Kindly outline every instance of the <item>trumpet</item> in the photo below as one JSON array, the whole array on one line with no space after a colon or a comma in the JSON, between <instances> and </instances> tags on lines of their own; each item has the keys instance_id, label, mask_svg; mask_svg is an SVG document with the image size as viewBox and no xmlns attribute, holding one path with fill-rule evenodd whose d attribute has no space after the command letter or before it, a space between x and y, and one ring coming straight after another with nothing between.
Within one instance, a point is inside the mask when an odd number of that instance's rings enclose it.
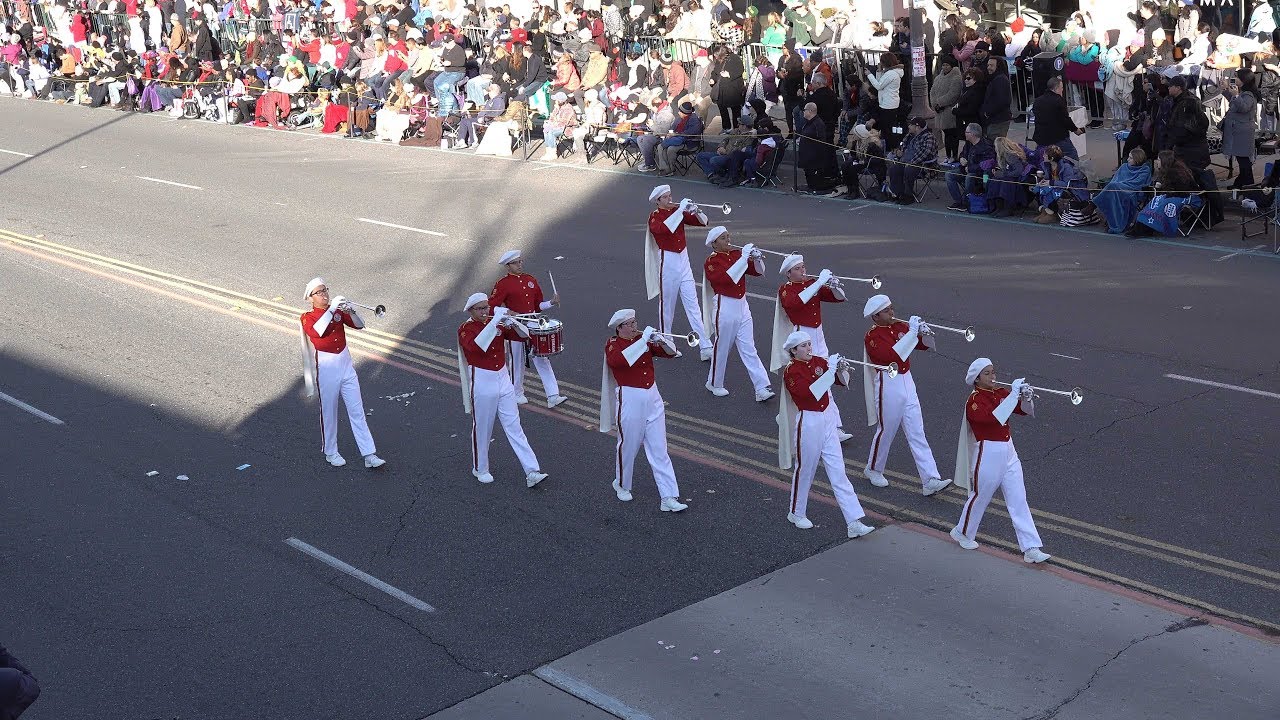
<instances>
[{"instance_id":1,"label":"trumpet","mask_svg":"<svg viewBox=\"0 0 1280 720\"><path fill-rule=\"evenodd\" d=\"M697 208L710 208L719 210L726 215L731 214L732 210L732 206L728 203L724 203L720 205L701 204L695 201L689 200L690 203Z\"/></svg>"},{"instance_id":2,"label":"trumpet","mask_svg":"<svg viewBox=\"0 0 1280 720\"><path fill-rule=\"evenodd\" d=\"M843 281L869 283L873 289L880 289L882 286L882 281L879 275L875 275L870 278L865 278L838 276L833 275L827 284L834 288L841 287ZM817 279L818 276L805 274L805 278L810 279Z\"/></svg>"},{"instance_id":3,"label":"trumpet","mask_svg":"<svg viewBox=\"0 0 1280 720\"><path fill-rule=\"evenodd\" d=\"M922 320L922 325L925 325L929 331L936 329L956 333L964 336L966 342L971 342L977 337L972 325L964 328L958 328L940 325L927 321ZM895 317L892 322L899 322L903 320Z\"/></svg>"},{"instance_id":4,"label":"trumpet","mask_svg":"<svg viewBox=\"0 0 1280 720\"><path fill-rule=\"evenodd\" d=\"M753 249L755 253L764 253L784 257L788 257L792 253L786 253L767 250L757 247ZM742 249L743 246L730 243L728 247L736 249Z\"/></svg>"},{"instance_id":5,"label":"trumpet","mask_svg":"<svg viewBox=\"0 0 1280 720\"><path fill-rule=\"evenodd\" d=\"M1084 400L1081 388L1075 387L1068 391L1057 390L1037 387L1028 385L1027 387L1031 387L1033 397L1039 397L1038 392L1042 392L1068 397L1072 405L1080 405ZM1000 382L996 381L995 384L1008 387L1012 387L1011 383Z\"/></svg>"},{"instance_id":6,"label":"trumpet","mask_svg":"<svg viewBox=\"0 0 1280 720\"><path fill-rule=\"evenodd\" d=\"M536 324L539 329L545 330L550 326L550 322L545 316L540 313L527 313L523 314L510 314L505 317L521 321L527 325L532 324Z\"/></svg>"},{"instance_id":7,"label":"trumpet","mask_svg":"<svg viewBox=\"0 0 1280 720\"><path fill-rule=\"evenodd\" d=\"M370 306L349 300L347 300L345 304L352 305L374 311L375 317L380 318L384 317L387 311L385 305L379 304L375 306Z\"/></svg>"},{"instance_id":8,"label":"trumpet","mask_svg":"<svg viewBox=\"0 0 1280 720\"><path fill-rule=\"evenodd\" d=\"M690 347L694 347L698 346L700 342L700 338L699 334L695 332L691 332L686 335L679 335L671 333L659 332L652 332L652 336L662 336L674 339L683 339Z\"/></svg>"},{"instance_id":9,"label":"trumpet","mask_svg":"<svg viewBox=\"0 0 1280 720\"><path fill-rule=\"evenodd\" d=\"M886 372L889 378L895 378L899 373L899 369L897 363L891 363L888 365L881 365L852 359L841 356L837 363L837 368L842 371L850 371L854 370L853 364L860 365Z\"/></svg>"}]
</instances>

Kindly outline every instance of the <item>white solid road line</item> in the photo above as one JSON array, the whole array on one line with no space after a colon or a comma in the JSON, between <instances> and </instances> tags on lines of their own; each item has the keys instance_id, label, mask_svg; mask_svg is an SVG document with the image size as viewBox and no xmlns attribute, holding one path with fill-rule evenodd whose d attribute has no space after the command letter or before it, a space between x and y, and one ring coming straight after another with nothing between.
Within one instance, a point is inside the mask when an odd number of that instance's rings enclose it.
<instances>
[{"instance_id":1,"label":"white solid road line","mask_svg":"<svg viewBox=\"0 0 1280 720\"><path fill-rule=\"evenodd\" d=\"M417 228L381 221L365 218L356 218L358 221L403 230L415 232L441 237L448 237L445 233Z\"/></svg>"},{"instance_id":2,"label":"white solid road line","mask_svg":"<svg viewBox=\"0 0 1280 720\"><path fill-rule=\"evenodd\" d=\"M572 676L548 666L543 666L533 671L533 675L553 686L623 720L653 720L650 716L627 705L620 700L598 690L592 686Z\"/></svg>"},{"instance_id":3,"label":"white solid road line","mask_svg":"<svg viewBox=\"0 0 1280 720\"><path fill-rule=\"evenodd\" d=\"M1180 375L1174 374L1165 374L1166 378L1185 381L1219 388L1232 390L1275 399L1280 399L1280 393L1271 392L1213 381Z\"/></svg>"},{"instance_id":4,"label":"white solid road line","mask_svg":"<svg viewBox=\"0 0 1280 720\"><path fill-rule=\"evenodd\" d=\"M136 178L153 182L197 190L201 190L204 188L201 187L178 182L166 180L145 176L135 176Z\"/></svg>"},{"instance_id":5,"label":"white solid road line","mask_svg":"<svg viewBox=\"0 0 1280 720\"><path fill-rule=\"evenodd\" d=\"M1049 354L1059 357L1068 359L1077 360L1081 360L1081 358L1073 356L1056 353L1050 352Z\"/></svg>"},{"instance_id":6,"label":"white solid road line","mask_svg":"<svg viewBox=\"0 0 1280 720\"><path fill-rule=\"evenodd\" d=\"M0 399L16 407L34 415L50 423L57 425L65 425L64 421L46 413L24 402L2 392L0 392Z\"/></svg>"},{"instance_id":7,"label":"white solid road line","mask_svg":"<svg viewBox=\"0 0 1280 720\"><path fill-rule=\"evenodd\" d=\"M350 565L296 538L289 538L285 542L289 545L393 597L400 600L417 609L427 612L435 612L435 607Z\"/></svg>"},{"instance_id":8,"label":"white solid road line","mask_svg":"<svg viewBox=\"0 0 1280 720\"><path fill-rule=\"evenodd\" d=\"M34 155L16 151L0 149L0 153L15 155L27 158L35 157L33 156Z\"/></svg>"},{"instance_id":9,"label":"white solid road line","mask_svg":"<svg viewBox=\"0 0 1280 720\"><path fill-rule=\"evenodd\" d=\"M753 298L772 302L776 302L777 298L776 296L772 296L755 293L748 292L746 296Z\"/></svg>"}]
</instances>

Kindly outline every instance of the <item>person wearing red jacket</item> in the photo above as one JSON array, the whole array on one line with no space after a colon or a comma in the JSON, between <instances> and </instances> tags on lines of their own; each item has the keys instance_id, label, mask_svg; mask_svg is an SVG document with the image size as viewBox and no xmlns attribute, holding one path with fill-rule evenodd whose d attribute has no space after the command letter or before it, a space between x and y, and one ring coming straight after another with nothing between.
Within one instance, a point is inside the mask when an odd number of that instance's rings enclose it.
<instances>
[{"instance_id":1,"label":"person wearing red jacket","mask_svg":"<svg viewBox=\"0 0 1280 720\"><path fill-rule=\"evenodd\" d=\"M548 476L540 470L537 458L530 446L521 425L513 387L504 366L506 361L503 340L518 342L529 337L524 325L508 317L506 308L495 308L491 316L488 296L482 293L474 293L467 298L463 310L470 316L458 329L457 361L462 384L464 410L473 417L471 437L473 460L472 474L482 483L491 483L495 480L489 470L489 450L495 419L501 422L502 428L526 475L526 486L532 488Z\"/></svg>"},{"instance_id":2,"label":"person wearing red jacket","mask_svg":"<svg viewBox=\"0 0 1280 720\"><path fill-rule=\"evenodd\" d=\"M764 402L775 396L767 374L755 348L754 324L746 294L746 275L760 277L765 270L762 256L751 243L738 250L731 247L731 237L725 226L716 226L708 232L706 243L714 251L704 263L703 299L704 325L712 331L713 357L705 386L714 396L721 397L729 395L723 384L730 352L736 347L754 388L756 402Z\"/></svg>"},{"instance_id":3,"label":"person wearing red jacket","mask_svg":"<svg viewBox=\"0 0 1280 720\"><path fill-rule=\"evenodd\" d=\"M712 344L705 331L686 245L685 226L707 226L707 216L695 205L686 199L678 203L672 201L670 185L664 184L654 188L648 198L658 206L648 217L644 249L646 286L649 300L657 298L659 305L659 332L672 332L676 303L682 303L692 331L699 336L701 360L708 361L712 356Z\"/></svg>"},{"instance_id":4,"label":"person wearing red jacket","mask_svg":"<svg viewBox=\"0 0 1280 720\"><path fill-rule=\"evenodd\" d=\"M997 385L994 365L989 358L978 358L968 368L965 381L973 388L966 402L959 438L955 478L969 490L968 499L962 508L957 525L950 531L951 537L964 549L975 549L979 546L975 539L983 515L997 488L1001 491L1026 563L1041 563L1052 557L1042 551L1042 544L1026 499L1023 469L1011 437L1008 421L1013 414L1034 417L1034 389L1021 378L1014 380L1008 389Z\"/></svg>"},{"instance_id":5,"label":"person wearing red jacket","mask_svg":"<svg viewBox=\"0 0 1280 720\"><path fill-rule=\"evenodd\" d=\"M847 526L848 538L856 538L875 530L861 521L865 514L846 472L831 389L832 385L848 386L849 376L838 354L829 359L815 354L811 337L805 331L794 331L783 344L791 359L783 374L785 390L780 401L779 424L779 465L785 469L794 467L787 520L800 529L810 529L814 525L807 517L807 500L819 461L825 468L828 479Z\"/></svg>"},{"instance_id":6,"label":"person wearing red jacket","mask_svg":"<svg viewBox=\"0 0 1280 720\"><path fill-rule=\"evenodd\" d=\"M640 449L644 448L661 497L660 511L680 512L688 507L679 501L679 487L667 448L664 403L656 385L653 357L673 358L678 355L669 337L658 333L653 327L638 330L634 309L622 309L614 313L608 324L614 335L606 342L602 378L599 430L607 433L616 428L618 437L615 453L615 477L612 486L619 500L625 502L632 501L632 482L636 457Z\"/></svg>"},{"instance_id":7,"label":"person wearing red jacket","mask_svg":"<svg viewBox=\"0 0 1280 720\"><path fill-rule=\"evenodd\" d=\"M331 297L324 279L317 277L307 283L303 299L311 303L312 309L300 316L304 377L304 383L308 396L319 395L321 415L322 451L330 464L338 468L347 463L337 450L337 409L339 397L346 408L352 431L366 468L378 468L386 462L376 455L376 448L368 426L358 380L345 339L345 328L363 329L366 324L355 309L343 296Z\"/></svg>"},{"instance_id":8,"label":"person wearing red jacket","mask_svg":"<svg viewBox=\"0 0 1280 720\"><path fill-rule=\"evenodd\" d=\"M869 425L878 425L869 453L865 473L875 487L884 487L889 484L883 473L891 444L900 428L906 435L922 485L922 494L929 497L947 487L952 479L942 479L925 435L921 408L913 378L910 372L910 355L913 350L930 350L933 345L931 332L919 317L913 315L908 323L895 318L891 300L883 294L871 297L864 306L864 317L871 318L874 324L864 337L865 358L870 362L879 365L897 365L897 375L891 378L888 372L865 367L864 382Z\"/></svg>"},{"instance_id":9,"label":"person wearing red jacket","mask_svg":"<svg viewBox=\"0 0 1280 720\"><path fill-rule=\"evenodd\" d=\"M499 264L507 268L507 273L495 283L489 301L490 307L505 307L513 314L538 314L560 305L560 299L556 292L549 300L545 299L540 285L534 276L524 272L523 259L519 250L509 250L500 257ZM527 403L523 385L528 344L524 342L507 342L507 349L511 381L515 389L517 405ZM531 363L541 379L549 408L553 408L568 399L559 393L559 387L549 357L531 357Z\"/></svg>"}]
</instances>

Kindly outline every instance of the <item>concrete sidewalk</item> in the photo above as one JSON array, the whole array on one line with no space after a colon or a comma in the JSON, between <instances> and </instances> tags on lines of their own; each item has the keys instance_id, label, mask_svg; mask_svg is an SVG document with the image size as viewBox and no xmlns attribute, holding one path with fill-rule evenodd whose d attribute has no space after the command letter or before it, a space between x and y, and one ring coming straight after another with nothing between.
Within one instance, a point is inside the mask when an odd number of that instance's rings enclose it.
<instances>
[{"instance_id":1,"label":"concrete sidewalk","mask_svg":"<svg viewBox=\"0 0 1280 720\"><path fill-rule=\"evenodd\" d=\"M568 655L516 681L505 684L431 717L435 720L510 718L816 718L859 716L882 718L1016 719L1187 718L1228 717L1234 720L1274 720L1280 713L1280 644L1170 611L1132 594L1070 579L1067 574L1023 564L1018 557L996 552L967 552L929 531L895 524ZM835 522L814 532L834 533Z\"/></svg>"}]
</instances>

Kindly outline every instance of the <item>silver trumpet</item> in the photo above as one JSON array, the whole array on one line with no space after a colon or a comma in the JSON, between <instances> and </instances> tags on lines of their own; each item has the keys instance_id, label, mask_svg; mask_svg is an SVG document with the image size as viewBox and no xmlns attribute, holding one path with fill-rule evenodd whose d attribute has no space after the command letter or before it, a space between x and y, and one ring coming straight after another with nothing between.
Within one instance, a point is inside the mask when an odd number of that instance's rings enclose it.
<instances>
[{"instance_id":1,"label":"silver trumpet","mask_svg":"<svg viewBox=\"0 0 1280 720\"><path fill-rule=\"evenodd\" d=\"M657 332L653 332L652 336L662 336L671 338L684 340L690 347L694 347L698 346L700 342L700 338L699 334L695 332L691 332L686 335L679 335L671 333Z\"/></svg>"},{"instance_id":2,"label":"silver trumpet","mask_svg":"<svg viewBox=\"0 0 1280 720\"><path fill-rule=\"evenodd\" d=\"M958 328L935 324L926 320L922 320L922 325L926 326L928 330L941 330L951 332L962 335L967 342L972 342L976 336L973 326L968 326L964 328ZM900 318L895 317L893 322L905 321Z\"/></svg>"},{"instance_id":3,"label":"silver trumpet","mask_svg":"<svg viewBox=\"0 0 1280 720\"><path fill-rule=\"evenodd\" d=\"M842 371L853 371L855 364L886 372L889 378L894 378L899 374L899 369L897 363L891 363L888 365L882 365L846 358L842 356L837 363L837 368Z\"/></svg>"},{"instance_id":4,"label":"silver trumpet","mask_svg":"<svg viewBox=\"0 0 1280 720\"><path fill-rule=\"evenodd\" d=\"M754 248L754 253L762 253L784 257L788 257L792 253L788 253L766 250L758 247ZM729 248L742 249L743 246L730 243Z\"/></svg>"},{"instance_id":5,"label":"silver trumpet","mask_svg":"<svg viewBox=\"0 0 1280 720\"><path fill-rule=\"evenodd\" d=\"M725 215L731 214L732 210L732 206L728 203L725 203L718 205L705 204L690 200L691 203L696 207L700 209L705 208L718 209Z\"/></svg>"},{"instance_id":6,"label":"silver trumpet","mask_svg":"<svg viewBox=\"0 0 1280 720\"><path fill-rule=\"evenodd\" d=\"M348 300L346 304L352 305L374 311L375 317L380 318L384 317L387 311L385 305L379 304L375 306L371 306Z\"/></svg>"},{"instance_id":7,"label":"silver trumpet","mask_svg":"<svg viewBox=\"0 0 1280 720\"><path fill-rule=\"evenodd\" d=\"M521 321L527 324L536 324L539 329L545 330L550 326L550 322L546 316L540 313L526 313L524 314L515 314L507 315L506 317Z\"/></svg>"},{"instance_id":8,"label":"silver trumpet","mask_svg":"<svg viewBox=\"0 0 1280 720\"><path fill-rule=\"evenodd\" d=\"M1068 391L1049 389L1027 385L1032 389L1032 397L1040 397L1037 393L1041 392L1068 397L1072 405L1080 405L1084 399L1081 388L1075 387ZM1012 387L1012 383L998 382L998 380L995 384L1008 387Z\"/></svg>"},{"instance_id":9,"label":"silver trumpet","mask_svg":"<svg viewBox=\"0 0 1280 720\"><path fill-rule=\"evenodd\" d=\"M864 278L841 276L835 276L833 275L827 284L834 288L842 287L842 281L868 283L874 289L880 289L882 286L882 281L879 275L875 275L869 278ZM804 275L809 279L817 279L817 275Z\"/></svg>"}]
</instances>

